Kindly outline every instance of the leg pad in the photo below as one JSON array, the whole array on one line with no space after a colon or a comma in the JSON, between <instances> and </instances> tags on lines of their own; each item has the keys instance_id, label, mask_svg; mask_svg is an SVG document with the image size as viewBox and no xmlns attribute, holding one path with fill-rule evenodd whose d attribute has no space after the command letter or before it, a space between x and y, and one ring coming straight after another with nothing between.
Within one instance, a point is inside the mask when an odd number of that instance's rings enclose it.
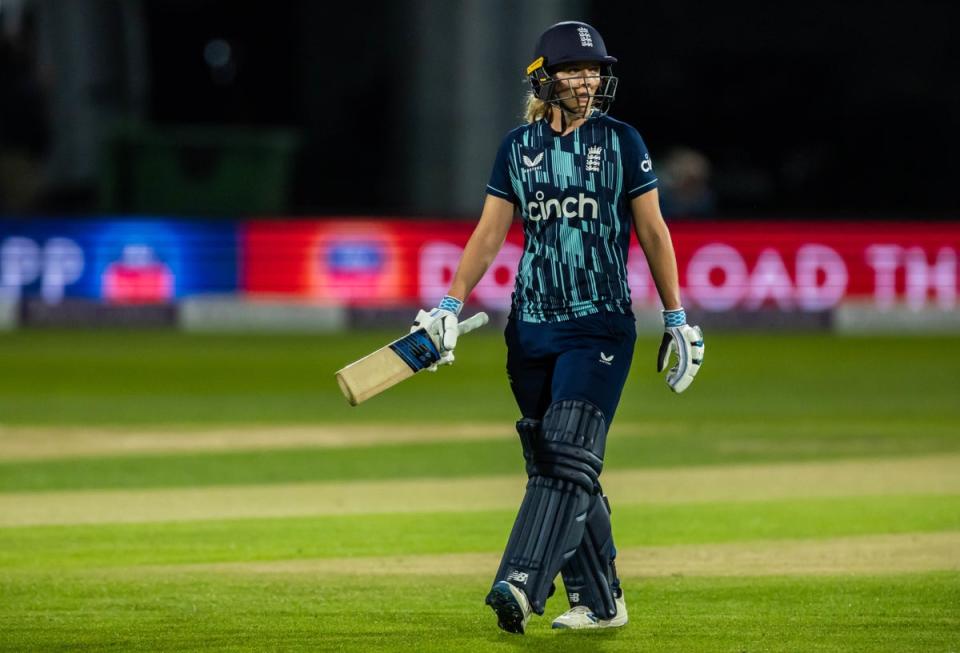
<instances>
[{"instance_id":1,"label":"leg pad","mask_svg":"<svg viewBox=\"0 0 960 653\"><path fill-rule=\"evenodd\" d=\"M590 403L577 400L564 400L551 405L543 419L543 431L534 455L536 467L541 475L567 480L578 484L591 494L599 492L599 476L602 469L606 435L606 426L602 412Z\"/></svg>"},{"instance_id":2,"label":"leg pad","mask_svg":"<svg viewBox=\"0 0 960 653\"><path fill-rule=\"evenodd\" d=\"M602 467L606 430L602 413L593 405L583 401L567 400L553 404L548 410L538 435L531 420L521 420L518 425L530 476L525 493L495 581L505 580L524 590L534 612L541 614L553 580L560 570L575 553L583 537L588 514L599 486L598 478ZM533 452L529 459L526 455L528 450Z\"/></svg>"},{"instance_id":3,"label":"leg pad","mask_svg":"<svg viewBox=\"0 0 960 653\"><path fill-rule=\"evenodd\" d=\"M571 607L578 605L587 605L600 619L610 619L616 616L615 594L619 592L619 581L617 577L614 562L615 552L611 528L609 506L605 496L599 494L592 497L591 505L588 511L584 535L575 553L566 563L561 570L564 584Z\"/></svg>"},{"instance_id":4,"label":"leg pad","mask_svg":"<svg viewBox=\"0 0 960 653\"><path fill-rule=\"evenodd\" d=\"M516 427L520 440L528 477L532 476L536 474L536 468L534 460L535 452L540 435L541 429L541 421L528 418L523 418L516 423Z\"/></svg>"}]
</instances>

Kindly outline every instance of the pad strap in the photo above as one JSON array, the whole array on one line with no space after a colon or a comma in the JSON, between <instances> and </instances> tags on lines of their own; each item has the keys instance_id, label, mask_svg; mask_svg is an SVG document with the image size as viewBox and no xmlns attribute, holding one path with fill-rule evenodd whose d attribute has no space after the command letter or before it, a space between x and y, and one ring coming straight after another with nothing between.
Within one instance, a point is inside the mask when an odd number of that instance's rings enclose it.
<instances>
[{"instance_id":1,"label":"pad strap","mask_svg":"<svg viewBox=\"0 0 960 653\"><path fill-rule=\"evenodd\" d=\"M526 472L529 478L537 473L537 469L534 460L536 448L540 437L541 427L541 421L528 418L523 418L516 423L516 427L521 443L523 456L526 464Z\"/></svg>"}]
</instances>

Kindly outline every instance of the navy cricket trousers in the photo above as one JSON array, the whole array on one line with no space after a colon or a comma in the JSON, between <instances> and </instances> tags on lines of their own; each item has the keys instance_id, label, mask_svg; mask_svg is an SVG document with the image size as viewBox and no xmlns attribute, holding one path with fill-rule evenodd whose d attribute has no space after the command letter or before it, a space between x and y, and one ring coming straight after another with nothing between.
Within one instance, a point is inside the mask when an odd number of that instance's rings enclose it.
<instances>
[{"instance_id":1,"label":"navy cricket trousers","mask_svg":"<svg viewBox=\"0 0 960 653\"><path fill-rule=\"evenodd\" d=\"M528 323L511 317L505 330L507 349L507 371L511 388L523 417L541 420L549 406L556 401L571 399L588 401L602 410L608 430L613 418L630 368L636 337L634 316L604 311L583 317L555 323Z\"/></svg>"}]
</instances>

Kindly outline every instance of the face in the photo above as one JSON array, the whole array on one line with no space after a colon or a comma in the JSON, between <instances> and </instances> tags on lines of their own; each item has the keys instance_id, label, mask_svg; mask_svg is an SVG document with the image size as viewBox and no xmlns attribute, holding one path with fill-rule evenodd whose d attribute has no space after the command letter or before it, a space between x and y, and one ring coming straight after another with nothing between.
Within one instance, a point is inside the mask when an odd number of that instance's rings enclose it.
<instances>
[{"instance_id":1,"label":"face","mask_svg":"<svg viewBox=\"0 0 960 653\"><path fill-rule=\"evenodd\" d=\"M568 111L584 115L588 113L600 83L600 65L593 62L573 62L575 63L564 64L552 73L553 78L557 80L555 88L556 96Z\"/></svg>"}]
</instances>

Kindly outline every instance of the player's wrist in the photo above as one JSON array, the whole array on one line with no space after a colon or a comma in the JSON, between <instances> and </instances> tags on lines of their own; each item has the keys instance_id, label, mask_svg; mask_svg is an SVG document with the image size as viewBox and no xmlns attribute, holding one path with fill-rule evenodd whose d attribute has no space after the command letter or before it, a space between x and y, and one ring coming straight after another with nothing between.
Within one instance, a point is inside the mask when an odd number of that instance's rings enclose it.
<instances>
[{"instance_id":1,"label":"player's wrist","mask_svg":"<svg viewBox=\"0 0 960 653\"><path fill-rule=\"evenodd\" d=\"M662 311L662 315L665 328L675 327L679 327L687 324L686 314L684 309L682 307L675 309L666 309Z\"/></svg>"},{"instance_id":2,"label":"player's wrist","mask_svg":"<svg viewBox=\"0 0 960 653\"><path fill-rule=\"evenodd\" d=\"M445 295L437 306L439 309L448 311L458 317L464 305L464 302L450 295Z\"/></svg>"}]
</instances>

